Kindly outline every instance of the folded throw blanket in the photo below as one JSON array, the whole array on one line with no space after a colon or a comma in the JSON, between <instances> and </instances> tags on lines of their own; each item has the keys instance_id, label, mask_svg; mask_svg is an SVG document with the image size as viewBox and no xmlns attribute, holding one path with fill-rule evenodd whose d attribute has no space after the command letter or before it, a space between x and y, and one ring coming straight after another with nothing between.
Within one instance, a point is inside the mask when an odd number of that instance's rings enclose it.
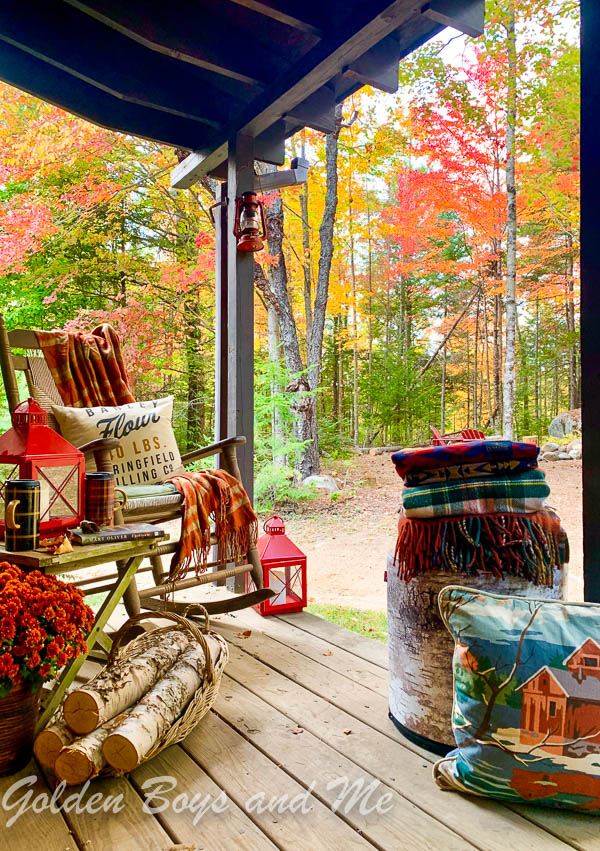
<instances>
[{"instance_id":1,"label":"folded throw blanket","mask_svg":"<svg viewBox=\"0 0 600 851\"><path fill-rule=\"evenodd\" d=\"M521 459L523 460L491 461L474 462L427 470L418 470L406 474L404 480L406 487L414 487L424 484L438 484L450 481L457 481L503 475L511 475L537 468L537 461L533 459Z\"/></svg>"},{"instance_id":2,"label":"folded throw blanket","mask_svg":"<svg viewBox=\"0 0 600 851\"><path fill-rule=\"evenodd\" d=\"M114 329L109 324L103 324L90 332L68 332L60 330L36 331L36 336L63 403L66 407L94 407L102 405L112 406L130 403L135 401L129 382L122 356L119 339Z\"/></svg>"},{"instance_id":3,"label":"folded throw blanket","mask_svg":"<svg viewBox=\"0 0 600 851\"><path fill-rule=\"evenodd\" d=\"M408 474L423 470L433 470L438 468L474 462L520 460L536 460L539 453L539 448L533 444L517 443L506 440L496 441L481 440L449 445L402 450L392 454L392 460L399 475L403 478Z\"/></svg>"},{"instance_id":4,"label":"folded throw blanket","mask_svg":"<svg viewBox=\"0 0 600 851\"><path fill-rule=\"evenodd\" d=\"M404 516L415 518L428 518L475 514L516 513L533 512L541 510L550 492L544 474L541 470L534 469L523 473L507 476L484 478L427 485L404 489L402 497Z\"/></svg>"},{"instance_id":5,"label":"folded throw blanket","mask_svg":"<svg viewBox=\"0 0 600 851\"><path fill-rule=\"evenodd\" d=\"M198 574L206 569L211 543L211 521L217 540L217 557L219 561L230 562L241 561L257 538L257 518L243 487L236 478L222 470L204 470L172 476L169 480L183 496L183 511L181 536L178 548L171 561L169 580L174 581L183 578L192 564Z\"/></svg>"},{"instance_id":6,"label":"folded throw blanket","mask_svg":"<svg viewBox=\"0 0 600 851\"><path fill-rule=\"evenodd\" d=\"M568 540L557 515L549 509L530 514L503 514L446 518L439 520L423 520L400 517L395 557L400 577L408 582L417 574L439 570L471 575L486 572L499 576L506 575L520 576L537 585L551 586L553 582L553 571L569 561Z\"/></svg>"}]
</instances>

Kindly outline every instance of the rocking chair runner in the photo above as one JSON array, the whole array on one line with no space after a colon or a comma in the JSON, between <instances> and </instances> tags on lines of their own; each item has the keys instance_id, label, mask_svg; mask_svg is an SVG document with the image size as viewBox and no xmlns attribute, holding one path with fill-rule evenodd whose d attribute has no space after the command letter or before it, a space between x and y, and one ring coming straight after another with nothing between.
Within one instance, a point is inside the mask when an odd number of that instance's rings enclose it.
<instances>
[{"instance_id":1,"label":"rocking chair runner","mask_svg":"<svg viewBox=\"0 0 600 851\"><path fill-rule=\"evenodd\" d=\"M249 548L244 564L229 566L222 562L209 562L208 567L216 570L174 582L169 582L163 566L161 556L175 552L175 544L166 544L157 548L157 554L151 557L151 568L141 568L138 572L151 569L155 585L139 592L134 578L123 598L129 616L139 614L140 606L151 609L164 608L167 594L250 572L257 591L227 600L203 604L213 613L232 611L256 604L271 596L273 592L263 588L262 568L256 545ZM49 426L59 430L50 406L63 404L34 332L30 330L6 331L2 314L0 314L0 364L9 408L11 413L20 402L16 372L24 372L30 394L49 414ZM137 494L128 499L125 507L114 510L117 523L140 522L160 523L181 518L182 495L168 487L160 485L137 489ZM220 455L220 467L241 481L237 457L237 447L245 444L245 437L232 437L182 455L182 463L188 464L201 459ZM78 448L86 454L93 454L97 471L112 471L110 452L120 444L117 438L97 439ZM14 349L26 351L25 355L15 354Z\"/></svg>"}]
</instances>

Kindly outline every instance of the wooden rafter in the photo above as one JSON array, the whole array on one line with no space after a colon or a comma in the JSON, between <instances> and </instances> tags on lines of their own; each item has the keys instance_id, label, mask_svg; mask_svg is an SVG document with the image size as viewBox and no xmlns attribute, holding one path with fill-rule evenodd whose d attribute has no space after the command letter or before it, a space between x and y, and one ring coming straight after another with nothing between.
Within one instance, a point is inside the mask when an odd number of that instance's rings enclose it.
<instances>
[{"instance_id":1,"label":"wooden rafter","mask_svg":"<svg viewBox=\"0 0 600 851\"><path fill-rule=\"evenodd\" d=\"M232 2L291 27L321 38L323 34L322 29L291 13L282 9L280 2L273 2L273 0L229 0Z\"/></svg>"}]
</instances>

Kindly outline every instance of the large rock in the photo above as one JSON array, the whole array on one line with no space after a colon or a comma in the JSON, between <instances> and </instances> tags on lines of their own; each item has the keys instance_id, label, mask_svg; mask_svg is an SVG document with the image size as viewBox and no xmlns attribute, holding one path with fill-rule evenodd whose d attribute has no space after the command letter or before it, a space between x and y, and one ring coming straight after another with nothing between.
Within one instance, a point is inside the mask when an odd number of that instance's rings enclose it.
<instances>
[{"instance_id":1,"label":"large rock","mask_svg":"<svg viewBox=\"0 0 600 851\"><path fill-rule=\"evenodd\" d=\"M312 475L303 480L302 484L306 486L312 487L318 490L323 490L329 493L334 493L339 491L339 487L333 478L327 475Z\"/></svg>"},{"instance_id":2,"label":"large rock","mask_svg":"<svg viewBox=\"0 0 600 851\"><path fill-rule=\"evenodd\" d=\"M542 453L551 452L559 452L561 447L557 444L552 442L548 442L542 446L541 451Z\"/></svg>"},{"instance_id":3,"label":"large rock","mask_svg":"<svg viewBox=\"0 0 600 851\"><path fill-rule=\"evenodd\" d=\"M571 456L568 452L562 451L558 453L558 460L572 460Z\"/></svg>"},{"instance_id":4,"label":"large rock","mask_svg":"<svg viewBox=\"0 0 600 851\"><path fill-rule=\"evenodd\" d=\"M581 439L577 438L570 442L566 448L566 451L570 452L575 451L579 451L581 454L582 448L582 443Z\"/></svg>"},{"instance_id":5,"label":"large rock","mask_svg":"<svg viewBox=\"0 0 600 851\"><path fill-rule=\"evenodd\" d=\"M552 420L548 428L549 435L556 437L563 437L576 431L581 431L581 409L574 409L560 414Z\"/></svg>"},{"instance_id":6,"label":"large rock","mask_svg":"<svg viewBox=\"0 0 600 851\"><path fill-rule=\"evenodd\" d=\"M576 460L581 460L582 456L582 452L581 448L577 449L574 449L569 451L569 455L571 459Z\"/></svg>"},{"instance_id":7,"label":"large rock","mask_svg":"<svg viewBox=\"0 0 600 851\"><path fill-rule=\"evenodd\" d=\"M547 452L543 453L543 455L542 460L547 461L557 461L559 457L559 452L557 451L553 451L555 452Z\"/></svg>"}]
</instances>

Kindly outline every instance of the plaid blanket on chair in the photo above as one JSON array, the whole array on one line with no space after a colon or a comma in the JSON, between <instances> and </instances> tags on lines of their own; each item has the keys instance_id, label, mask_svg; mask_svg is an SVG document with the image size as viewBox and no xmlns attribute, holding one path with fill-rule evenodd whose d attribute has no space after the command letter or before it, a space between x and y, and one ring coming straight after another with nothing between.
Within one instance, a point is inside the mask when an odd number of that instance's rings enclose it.
<instances>
[{"instance_id":1,"label":"plaid blanket on chair","mask_svg":"<svg viewBox=\"0 0 600 851\"><path fill-rule=\"evenodd\" d=\"M490 478L484 478L407 488L403 492L403 507L405 516L412 518L429 518L479 514L502 514L535 512L541 510L550 492L543 472L539 470L530 471L509 476Z\"/></svg>"},{"instance_id":2,"label":"plaid blanket on chair","mask_svg":"<svg viewBox=\"0 0 600 851\"><path fill-rule=\"evenodd\" d=\"M256 515L241 483L234 477L222 470L204 470L172 476L169 480L183 496L183 512L181 537L178 549L171 561L169 580L173 581L183 578L193 563L197 574L206 569L211 543L211 521L214 525L214 529L217 540L217 560L224 562L238 562L245 556L251 546L256 543L258 526Z\"/></svg>"},{"instance_id":3,"label":"plaid blanket on chair","mask_svg":"<svg viewBox=\"0 0 600 851\"><path fill-rule=\"evenodd\" d=\"M78 408L104 405L113 406L135 402L128 379L117 334L109 324L103 324L90 332L70 332L59 330L35 332L37 339L64 406Z\"/></svg>"}]
</instances>

